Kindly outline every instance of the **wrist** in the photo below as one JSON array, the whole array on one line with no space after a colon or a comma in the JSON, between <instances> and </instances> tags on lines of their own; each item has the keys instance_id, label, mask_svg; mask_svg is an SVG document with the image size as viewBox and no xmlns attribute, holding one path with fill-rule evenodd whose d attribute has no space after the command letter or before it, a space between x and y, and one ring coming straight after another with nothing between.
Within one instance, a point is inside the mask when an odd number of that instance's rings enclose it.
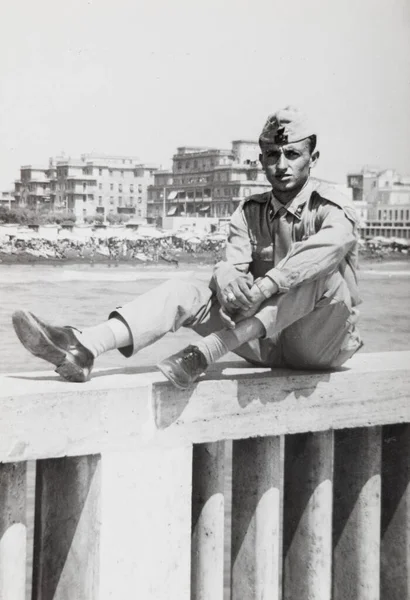
<instances>
[{"instance_id":1,"label":"wrist","mask_svg":"<svg viewBox=\"0 0 410 600\"><path fill-rule=\"evenodd\" d=\"M266 276L257 281L256 284L265 298L269 298L277 293L279 289L277 284L271 279Z\"/></svg>"}]
</instances>

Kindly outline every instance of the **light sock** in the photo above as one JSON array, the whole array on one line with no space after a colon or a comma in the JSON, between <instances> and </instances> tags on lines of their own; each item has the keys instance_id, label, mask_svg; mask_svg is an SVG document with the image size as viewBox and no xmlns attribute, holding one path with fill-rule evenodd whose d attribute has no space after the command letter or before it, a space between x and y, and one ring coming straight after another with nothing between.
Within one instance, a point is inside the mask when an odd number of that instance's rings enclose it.
<instances>
[{"instance_id":1,"label":"light sock","mask_svg":"<svg viewBox=\"0 0 410 600\"><path fill-rule=\"evenodd\" d=\"M74 330L77 339L93 354L94 358L110 350L126 347L132 344L132 337L128 327L123 321L114 317L103 323L92 327L85 328L80 332Z\"/></svg>"},{"instance_id":2,"label":"light sock","mask_svg":"<svg viewBox=\"0 0 410 600\"><path fill-rule=\"evenodd\" d=\"M254 317L250 317L238 323L234 329L224 329L218 332L212 333L195 344L205 357L208 365L212 364L230 351L234 350L243 344L251 340L261 338L265 333L265 329L260 320Z\"/></svg>"}]
</instances>

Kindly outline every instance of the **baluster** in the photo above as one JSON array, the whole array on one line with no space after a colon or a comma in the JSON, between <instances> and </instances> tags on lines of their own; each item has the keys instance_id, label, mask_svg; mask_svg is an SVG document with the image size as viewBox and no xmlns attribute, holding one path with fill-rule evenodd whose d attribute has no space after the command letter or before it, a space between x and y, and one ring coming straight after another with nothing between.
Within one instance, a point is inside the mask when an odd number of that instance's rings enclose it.
<instances>
[{"instance_id":1,"label":"baluster","mask_svg":"<svg viewBox=\"0 0 410 600\"><path fill-rule=\"evenodd\" d=\"M335 432L333 547L333 600L379 600L380 545L381 449L381 430L378 426L369 428L349 429Z\"/></svg>"},{"instance_id":2,"label":"baluster","mask_svg":"<svg viewBox=\"0 0 410 600\"><path fill-rule=\"evenodd\" d=\"M224 442L195 445L193 449L192 492L192 531L191 554L191 600L223 600L224 534Z\"/></svg>"},{"instance_id":3,"label":"baluster","mask_svg":"<svg viewBox=\"0 0 410 600\"><path fill-rule=\"evenodd\" d=\"M26 540L26 462L0 464L0 600L25 600Z\"/></svg>"},{"instance_id":4,"label":"baluster","mask_svg":"<svg viewBox=\"0 0 410 600\"><path fill-rule=\"evenodd\" d=\"M383 427L382 470L381 569L381 600L407 600L410 596L410 454L410 424L399 424Z\"/></svg>"},{"instance_id":5,"label":"baluster","mask_svg":"<svg viewBox=\"0 0 410 600\"><path fill-rule=\"evenodd\" d=\"M102 485L100 593L99 600L190 600L191 504L192 484L192 445L182 447L144 446L133 451L104 453L101 459Z\"/></svg>"},{"instance_id":6,"label":"baluster","mask_svg":"<svg viewBox=\"0 0 410 600\"><path fill-rule=\"evenodd\" d=\"M283 443L280 437L266 437L233 441L232 494L232 556L231 579L231 600L261 600L265 598L276 600L280 598L281 556L281 509L283 461Z\"/></svg>"},{"instance_id":7,"label":"baluster","mask_svg":"<svg viewBox=\"0 0 410 600\"><path fill-rule=\"evenodd\" d=\"M331 600L332 495L333 445L333 432L327 432L300 434L286 437L285 448L284 534L284 600Z\"/></svg>"},{"instance_id":8,"label":"baluster","mask_svg":"<svg viewBox=\"0 0 410 600\"><path fill-rule=\"evenodd\" d=\"M71 598L78 600L98 600L99 526L99 490L100 486L99 467L99 455L69 458L46 459L37 461L33 566L33 600L64 600Z\"/></svg>"}]
</instances>

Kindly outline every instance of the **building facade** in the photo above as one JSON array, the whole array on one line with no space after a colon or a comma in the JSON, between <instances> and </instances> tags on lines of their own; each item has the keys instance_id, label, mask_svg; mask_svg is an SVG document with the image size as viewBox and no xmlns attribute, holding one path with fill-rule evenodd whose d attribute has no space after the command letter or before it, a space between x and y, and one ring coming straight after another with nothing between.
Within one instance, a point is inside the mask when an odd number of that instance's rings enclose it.
<instances>
[{"instance_id":1,"label":"building facade","mask_svg":"<svg viewBox=\"0 0 410 600\"><path fill-rule=\"evenodd\" d=\"M365 168L360 172L348 174L347 179L348 186L352 189L352 197L358 207L361 215L361 233L364 238L379 236L403 238L410 239L410 177L401 176L394 169L382 170Z\"/></svg>"},{"instance_id":2,"label":"building facade","mask_svg":"<svg viewBox=\"0 0 410 600\"><path fill-rule=\"evenodd\" d=\"M17 205L42 210L65 210L72 211L80 221L87 217L99 214L106 217L110 214L125 214L145 220L147 212L147 188L154 180L154 175L157 170L155 165L141 164L138 158L84 154L78 159L62 157L51 158L47 168L40 168L29 165L21 167L21 178L15 182L15 196Z\"/></svg>"},{"instance_id":3,"label":"building facade","mask_svg":"<svg viewBox=\"0 0 410 600\"><path fill-rule=\"evenodd\" d=\"M223 149L196 147L179 147L173 158L172 171L157 171L154 175L154 183L148 188L147 217L150 222L161 222L166 216L203 217L225 218L231 215L241 200L250 195L263 192L270 189L258 159L259 147L257 142L242 140L233 141L231 149Z\"/></svg>"},{"instance_id":4,"label":"building facade","mask_svg":"<svg viewBox=\"0 0 410 600\"><path fill-rule=\"evenodd\" d=\"M15 204L15 200L14 193L11 191L4 191L0 193L0 207L11 209Z\"/></svg>"}]
</instances>

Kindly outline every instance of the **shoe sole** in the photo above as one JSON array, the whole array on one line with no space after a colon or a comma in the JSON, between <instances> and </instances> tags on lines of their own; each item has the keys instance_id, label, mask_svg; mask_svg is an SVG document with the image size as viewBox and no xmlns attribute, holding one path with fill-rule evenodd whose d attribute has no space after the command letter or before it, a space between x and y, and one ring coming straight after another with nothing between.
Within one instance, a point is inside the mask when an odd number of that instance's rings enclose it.
<instances>
[{"instance_id":1,"label":"shoe sole","mask_svg":"<svg viewBox=\"0 0 410 600\"><path fill-rule=\"evenodd\" d=\"M73 360L70 353L56 345L48 336L42 327L30 313L26 311L16 311L12 317L13 326L17 336L24 347L35 356L40 358L52 364L57 367L55 371L66 380L74 382L86 382L89 378L90 372L86 372L83 368L77 365Z\"/></svg>"},{"instance_id":2,"label":"shoe sole","mask_svg":"<svg viewBox=\"0 0 410 600\"><path fill-rule=\"evenodd\" d=\"M160 363L159 362L156 366L163 374L173 385L179 389L184 390L189 389L195 382L191 384L184 385L178 382L174 377L172 371L168 370L167 371L167 366Z\"/></svg>"}]
</instances>

